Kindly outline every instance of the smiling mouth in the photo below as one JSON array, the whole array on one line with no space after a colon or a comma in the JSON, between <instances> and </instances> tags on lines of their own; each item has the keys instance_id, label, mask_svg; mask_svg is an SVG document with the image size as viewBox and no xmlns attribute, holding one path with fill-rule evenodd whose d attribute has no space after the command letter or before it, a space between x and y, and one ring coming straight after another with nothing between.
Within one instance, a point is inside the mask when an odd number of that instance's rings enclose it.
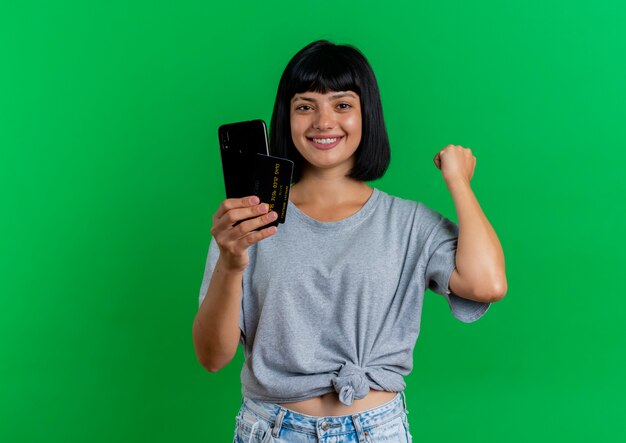
<instances>
[{"instance_id":1,"label":"smiling mouth","mask_svg":"<svg viewBox=\"0 0 626 443\"><path fill-rule=\"evenodd\" d=\"M342 137L317 138L311 137L307 137L307 138L315 143L323 145L329 145L334 143L341 139Z\"/></svg>"}]
</instances>

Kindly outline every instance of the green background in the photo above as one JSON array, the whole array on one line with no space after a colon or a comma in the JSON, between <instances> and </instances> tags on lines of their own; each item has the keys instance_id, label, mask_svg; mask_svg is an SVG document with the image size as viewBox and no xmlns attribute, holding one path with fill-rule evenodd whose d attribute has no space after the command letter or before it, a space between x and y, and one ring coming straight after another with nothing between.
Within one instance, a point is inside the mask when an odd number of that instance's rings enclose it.
<instances>
[{"instance_id":1,"label":"green background","mask_svg":"<svg viewBox=\"0 0 626 443\"><path fill-rule=\"evenodd\" d=\"M471 148L478 161L471 187L502 242L506 257L509 293L478 322L466 325L453 318L442 296L427 292L414 370L406 379L410 426L415 442L623 441L626 381L623 276L624 179L626 6L621 1L430 1L169 2L153 1L9 1L0 5L0 236L0 440L4 442L231 442L240 396L241 352L222 372L208 374L195 359L191 331L210 235L211 217L224 195L216 132L220 123L257 118L269 121L280 73L295 51L319 37L358 46L369 58L379 81L392 150L392 163L385 177L372 184L391 194L420 201L456 221L455 207L432 157L449 142Z\"/></svg>"}]
</instances>

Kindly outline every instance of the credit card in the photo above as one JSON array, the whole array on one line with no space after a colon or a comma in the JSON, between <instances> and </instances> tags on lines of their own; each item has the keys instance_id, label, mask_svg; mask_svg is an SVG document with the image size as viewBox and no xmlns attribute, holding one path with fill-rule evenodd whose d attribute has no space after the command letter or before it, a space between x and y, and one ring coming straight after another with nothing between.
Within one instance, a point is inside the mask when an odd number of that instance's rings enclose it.
<instances>
[{"instance_id":1,"label":"credit card","mask_svg":"<svg viewBox=\"0 0 626 443\"><path fill-rule=\"evenodd\" d=\"M292 178L293 168L293 162L287 159L261 154L256 154L255 162L252 177L252 195L258 196L261 202L269 205L269 212L276 211L279 217L275 220L259 229L271 226L276 226L280 223L284 223L285 221L289 192Z\"/></svg>"}]
</instances>

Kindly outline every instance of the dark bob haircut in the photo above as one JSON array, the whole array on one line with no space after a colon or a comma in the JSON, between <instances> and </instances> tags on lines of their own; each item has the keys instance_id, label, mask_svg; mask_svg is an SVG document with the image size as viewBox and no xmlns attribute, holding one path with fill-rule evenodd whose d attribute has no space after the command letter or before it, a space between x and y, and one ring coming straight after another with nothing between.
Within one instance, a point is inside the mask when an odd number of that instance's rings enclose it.
<instances>
[{"instance_id":1,"label":"dark bob haircut","mask_svg":"<svg viewBox=\"0 0 626 443\"><path fill-rule=\"evenodd\" d=\"M273 155L289 159L294 162L293 183L298 182L301 177L303 165L306 161L295 148L291 135L290 116L291 101L296 93L310 92L325 93L333 91L355 91L360 98L362 121L362 132L361 141L355 153L355 163L348 176L359 181L371 181L383 176L390 162L390 146L384 122L381 99L374 72L363 54L353 46L335 44L325 40L319 40L308 45L302 49L289 61L280 79L270 126L270 148Z\"/></svg>"}]
</instances>

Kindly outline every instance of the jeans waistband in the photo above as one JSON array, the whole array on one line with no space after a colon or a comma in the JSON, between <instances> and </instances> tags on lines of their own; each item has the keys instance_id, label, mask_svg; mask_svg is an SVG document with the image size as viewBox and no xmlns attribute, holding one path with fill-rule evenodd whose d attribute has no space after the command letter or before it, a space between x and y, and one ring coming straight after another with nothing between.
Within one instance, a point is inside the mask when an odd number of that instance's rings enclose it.
<instances>
[{"instance_id":1,"label":"jeans waistband","mask_svg":"<svg viewBox=\"0 0 626 443\"><path fill-rule=\"evenodd\" d=\"M243 406L248 409L260 418L270 422L275 437L283 426L302 432L319 435L320 431L332 435L334 429L338 432L361 432L362 429L377 426L393 419L402 414L407 412L405 395L403 391L398 393L392 400L371 409L357 413L340 416L313 416L299 413L286 408L278 404L243 398Z\"/></svg>"}]
</instances>

